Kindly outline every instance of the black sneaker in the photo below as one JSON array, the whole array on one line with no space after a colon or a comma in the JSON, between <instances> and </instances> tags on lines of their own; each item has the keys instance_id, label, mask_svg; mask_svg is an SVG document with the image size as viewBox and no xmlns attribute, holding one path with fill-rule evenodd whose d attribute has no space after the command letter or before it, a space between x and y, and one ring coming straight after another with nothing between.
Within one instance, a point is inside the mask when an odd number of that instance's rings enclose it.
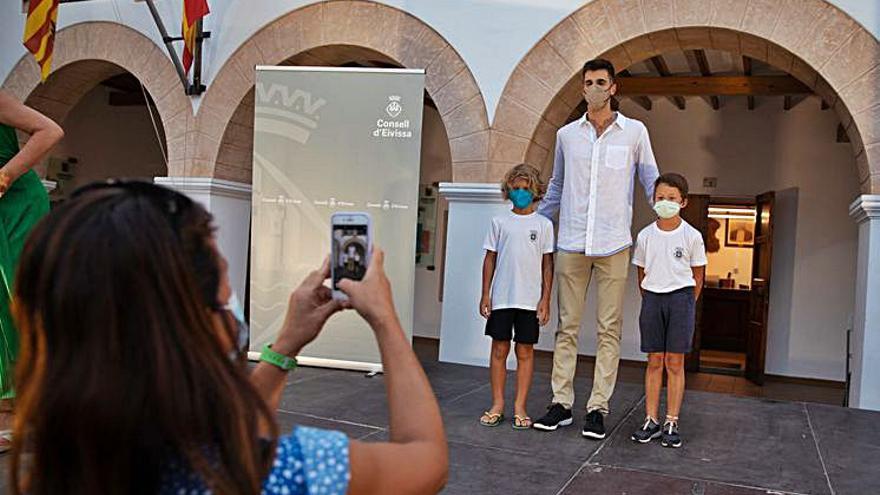
<instances>
[{"instance_id":1,"label":"black sneaker","mask_svg":"<svg viewBox=\"0 0 880 495\"><path fill-rule=\"evenodd\" d=\"M567 426L572 424L573 420L571 410L566 408L560 404L555 403L548 407L548 411L544 416L540 418L533 424L533 428L545 431L554 431L560 426Z\"/></svg>"},{"instance_id":2,"label":"black sneaker","mask_svg":"<svg viewBox=\"0 0 880 495\"><path fill-rule=\"evenodd\" d=\"M668 421L662 426L662 435L661 444L663 447L678 448L683 444L679 433L678 424L674 422Z\"/></svg>"},{"instance_id":3,"label":"black sneaker","mask_svg":"<svg viewBox=\"0 0 880 495\"><path fill-rule=\"evenodd\" d=\"M658 438L662 435L661 429L661 425L653 420L653 418L646 418L644 425L631 435L631 440L641 443L647 443L654 439Z\"/></svg>"},{"instance_id":4,"label":"black sneaker","mask_svg":"<svg viewBox=\"0 0 880 495\"><path fill-rule=\"evenodd\" d=\"M583 426L582 436L593 439L604 439L606 435L602 413L597 409L586 414L584 428Z\"/></svg>"}]
</instances>

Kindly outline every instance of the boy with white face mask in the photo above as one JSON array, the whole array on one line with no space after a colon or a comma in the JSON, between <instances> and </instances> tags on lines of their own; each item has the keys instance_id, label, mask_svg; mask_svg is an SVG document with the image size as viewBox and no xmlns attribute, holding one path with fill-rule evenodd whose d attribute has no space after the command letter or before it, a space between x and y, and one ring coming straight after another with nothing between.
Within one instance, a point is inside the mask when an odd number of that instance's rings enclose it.
<instances>
[{"instance_id":1,"label":"boy with white face mask","mask_svg":"<svg viewBox=\"0 0 880 495\"><path fill-rule=\"evenodd\" d=\"M659 437L664 447L680 447L682 443L678 427L678 422L685 386L684 355L691 351L695 322L695 305L700 295L707 261L703 237L701 233L682 219L679 213L687 204L688 183L682 175L667 172L656 179L654 191L654 209L659 218L639 232L632 263L638 267L639 283L643 299L639 321L642 352L649 353L645 379L646 395L646 418L643 425L630 437L634 442L647 443ZM664 367L667 374L667 416L662 428L659 422L659 403Z\"/></svg>"}]
</instances>

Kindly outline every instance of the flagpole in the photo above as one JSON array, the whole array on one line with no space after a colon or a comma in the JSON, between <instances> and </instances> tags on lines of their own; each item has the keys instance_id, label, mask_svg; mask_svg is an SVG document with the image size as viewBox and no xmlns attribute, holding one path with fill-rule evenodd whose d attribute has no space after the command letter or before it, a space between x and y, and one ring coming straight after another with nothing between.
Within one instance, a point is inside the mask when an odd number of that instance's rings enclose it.
<instances>
[{"instance_id":1,"label":"flagpole","mask_svg":"<svg viewBox=\"0 0 880 495\"><path fill-rule=\"evenodd\" d=\"M202 61L202 51L203 39L207 37L203 31L203 19L200 18L197 22L195 40L196 42L194 50L194 62L193 81L190 94L200 95L205 88L201 83Z\"/></svg>"},{"instance_id":2,"label":"flagpole","mask_svg":"<svg viewBox=\"0 0 880 495\"><path fill-rule=\"evenodd\" d=\"M158 28L180 79L186 93L190 94L188 81L182 64L172 44L172 39L169 35L154 4L154 0L146 0L152 16Z\"/></svg>"}]
</instances>

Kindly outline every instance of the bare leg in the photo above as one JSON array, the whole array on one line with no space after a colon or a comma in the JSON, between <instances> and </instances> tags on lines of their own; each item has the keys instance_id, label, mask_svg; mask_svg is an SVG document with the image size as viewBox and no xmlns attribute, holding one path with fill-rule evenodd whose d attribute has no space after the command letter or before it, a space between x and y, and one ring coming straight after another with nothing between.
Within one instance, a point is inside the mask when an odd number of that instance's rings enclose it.
<instances>
[{"instance_id":1,"label":"bare leg","mask_svg":"<svg viewBox=\"0 0 880 495\"><path fill-rule=\"evenodd\" d=\"M682 404L685 387L684 354L678 353L666 353L665 358L665 365L668 379L667 388L667 417L678 418Z\"/></svg>"},{"instance_id":2,"label":"bare leg","mask_svg":"<svg viewBox=\"0 0 880 495\"><path fill-rule=\"evenodd\" d=\"M510 348L510 342L506 341L493 339L490 364L490 380L492 391L493 403L489 412L494 413L502 413L504 409L504 392L506 380L506 363Z\"/></svg>"},{"instance_id":3,"label":"bare leg","mask_svg":"<svg viewBox=\"0 0 880 495\"><path fill-rule=\"evenodd\" d=\"M515 350L517 358L517 385L514 412L516 416L527 417L527 402L529 390L532 380L534 364L533 353L533 345L516 343Z\"/></svg>"},{"instance_id":4,"label":"bare leg","mask_svg":"<svg viewBox=\"0 0 880 495\"><path fill-rule=\"evenodd\" d=\"M646 411L646 415L659 423L659 400L662 387L664 363L664 353L649 353L645 377Z\"/></svg>"}]
</instances>

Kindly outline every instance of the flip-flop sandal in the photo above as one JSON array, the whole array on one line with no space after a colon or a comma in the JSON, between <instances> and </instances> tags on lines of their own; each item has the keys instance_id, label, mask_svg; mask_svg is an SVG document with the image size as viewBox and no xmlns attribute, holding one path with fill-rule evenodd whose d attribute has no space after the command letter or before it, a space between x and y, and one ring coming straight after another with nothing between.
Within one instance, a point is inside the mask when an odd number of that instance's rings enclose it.
<instances>
[{"instance_id":1,"label":"flip-flop sandal","mask_svg":"<svg viewBox=\"0 0 880 495\"><path fill-rule=\"evenodd\" d=\"M491 427L497 427L503 422L504 418L504 413L492 413L486 410L483 415L480 419L480 424L484 426Z\"/></svg>"},{"instance_id":2,"label":"flip-flop sandal","mask_svg":"<svg viewBox=\"0 0 880 495\"><path fill-rule=\"evenodd\" d=\"M524 416L514 415L513 429L520 430L526 430L531 428L533 423L531 418L528 416Z\"/></svg>"},{"instance_id":3,"label":"flip-flop sandal","mask_svg":"<svg viewBox=\"0 0 880 495\"><path fill-rule=\"evenodd\" d=\"M12 430L2 430L0 433L0 454L4 454L10 450L12 446Z\"/></svg>"}]
</instances>

